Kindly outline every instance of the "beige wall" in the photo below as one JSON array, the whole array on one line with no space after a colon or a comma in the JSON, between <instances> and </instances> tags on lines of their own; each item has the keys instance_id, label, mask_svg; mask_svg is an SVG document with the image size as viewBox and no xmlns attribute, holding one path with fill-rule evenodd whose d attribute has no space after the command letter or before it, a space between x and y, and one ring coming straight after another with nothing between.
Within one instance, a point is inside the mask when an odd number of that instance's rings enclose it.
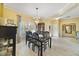
<instances>
[{"instance_id":1,"label":"beige wall","mask_svg":"<svg viewBox=\"0 0 79 59\"><path fill-rule=\"evenodd\" d=\"M57 20L53 18L47 19L48 20L43 20L43 21L45 24L45 30L49 31L49 26L53 26L54 29L52 30L53 36L61 36L64 35L62 36L75 37L76 36L76 32L74 31L72 31L72 34L65 34L67 33L61 34L63 33L62 30L62 26L63 24L67 25L72 24L76 24L76 31L79 31L79 17L75 17L73 18L65 19L61 19Z\"/></svg>"},{"instance_id":2,"label":"beige wall","mask_svg":"<svg viewBox=\"0 0 79 59\"><path fill-rule=\"evenodd\" d=\"M50 19L44 19L41 21L45 23L45 31L49 31L49 27L52 23Z\"/></svg>"},{"instance_id":3,"label":"beige wall","mask_svg":"<svg viewBox=\"0 0 79 59\"><path fill-rule=\"evenodd\" d=\"M0 3L0 17L4 16L3 15L3 5L4 4Z\"/></svg>"},{"instance_id":4,"label":"beige wall","mask_svg":"<svg viewBox=\"0 0 79 59\"><path fill-rule=\"evenodd\" d=\"M51 18L47 19L42 19L42 21L40 21L45 23L45 31L51 31L50 32L52 36L59 37L59 20L57 20L54 18ZM50 26L50 30L49 30L49 26ZM53 27L53 28L52 29L52 27Z\"/></svg>"},{"instance_id":5,"label":"beige wall","mask_svg":"<svg viewBox=\"0 0 79 59\"><path fill-rule=\"evenodd\" d=\"M15 21L14 22L16 25L17 27L18 23L17 15L20 15L22 18L23 24L25 27L29 20L30 23L31 22L35 27L35 23L33 19L32 21L32 17L24 14L16 11L6 6L2 7L3 5L0 4L0 15L1 16L1 14L3 14L3 16L4 17L0 17L0 22L1 25L5 25L7 20L7 19L11 19ZM62 36L62 24L68 24L75 23L76 25L76 31L79 31L79 17L75 17L77 18L68 19L62 20L64 19L57 20L53 18L45 19L43 19L40 21L45 23L45 30L48 31L49 31L49 26L53 26L57 28L53 29L56 31L52 31L52 32L56 37L56 35L60 36L58 35ZM74 31L71 36L75 36L75 35ZM2 12L3 10L3 13L1 13ZM1 9L2 8L4 9ZM56 29L57 30L55 30L55 29ZM67 34L67 36L68 36L68 35Z\"/></svg>"},{"instance_id":6,"label":"beige wall","mask_svg":"<svg viewBox=\"0 0 79 59\"><path fill-rule=\"evenodd\" d=\"M9 19L13 20L15 25L16 25L17 27L18 23L17 15L20 15L22 19L22 20L24 23L24 24L28 21L26 20L31 20L31 17L24 14L20 12L18 12L6 6L3 6L3 17L1 17L1 25L6 25L7 21L7 19Z\"/></svg>"},{"instance_id":7,"label":"beige wall","mask_svg":"<svg viewBox=\"0 0 79 59\"><path fill-rule=\"evenodd\" d=\"M2 25L6 25L7 23L7 21L8 19L13 20L15 25L17 26L17 17L18 13L14 11L13 10L6 7L4 7L3 13L4 11L3 16L4 19L2 23L4 24Z\"/></svg>"},{"instance_id":8,"label":"beige wall","mask_svg":"<svg viewBox=\"0 0 79 59\"><path fill-rule=\"evenodd\" d=\"M63 36L68 36L75 37L76 33L73 31L72 30L72 34L68 35L70 34L61 34L63 33L62 30L62 25L64 24L68 25L73 23L76 24L76 31L79 31L79 17L74 17L76 18L66 19L63 20L62 18L60 21L60 36L65 35Z\"/></svg>"},{"instance_id":9,"label":"beige wall","mask_svg":"<svg viewBox=\"0 0 79 59\"><path fill-rule=\"evenodd\" d=\"M4 4L0 3L0 25L1 25L3 13L3 5Z\"/></svg>"}]
</instances>

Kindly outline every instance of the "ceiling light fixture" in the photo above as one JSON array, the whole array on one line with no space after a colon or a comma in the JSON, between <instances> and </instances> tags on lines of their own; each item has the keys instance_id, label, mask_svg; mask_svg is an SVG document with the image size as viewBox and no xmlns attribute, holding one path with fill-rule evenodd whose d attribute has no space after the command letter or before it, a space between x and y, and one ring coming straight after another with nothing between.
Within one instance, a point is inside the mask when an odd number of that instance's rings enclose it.
<instances>
[{"instance_id":1,"label":"ceiling light fixture","mask_svg":"<svg viewBox=\"0 0 79 59\"><path fill-rule=\"evenodd\" d=\"M35 8L36 12L36 16L34 17L33 18L36 24L38 24L40 19L40 17L38 15L38 9L40 8Z\"/></svg>"},{"instance_id":2,"label":"ceiling light fixture","mask_svg":"<svg viewBox=\"0 0 79 59\"><path fill-rule=\"evenodd\" d=\"M58 18L54 18L57 20L58 20L62 17L56 17Z\"/></svg>"}]
</instances>

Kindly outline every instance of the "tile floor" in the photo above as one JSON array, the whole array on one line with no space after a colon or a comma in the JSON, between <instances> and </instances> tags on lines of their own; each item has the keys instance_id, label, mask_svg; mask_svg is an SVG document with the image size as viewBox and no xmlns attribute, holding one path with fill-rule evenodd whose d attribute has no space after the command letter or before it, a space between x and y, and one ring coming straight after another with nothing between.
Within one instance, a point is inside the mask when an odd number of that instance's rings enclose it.
<instances>
[{"instance_id":1,"label":"tile floor","mask_svg":"<svg viewBox=\"0 0 79 59\"><path fill-rule=\"evenodd\" d=\"M58 38L52 37L52 48L51 49L49 48L42 54L45 56L79 56L79 40L77 40L74 38L62 37L64 38ZM37 56L38 54L37 53L32 51L30 47L29 49L25 43L25 40L23 40L18 44L16 46L16 55L19 56Z\"/></svg>"}]
</instances>

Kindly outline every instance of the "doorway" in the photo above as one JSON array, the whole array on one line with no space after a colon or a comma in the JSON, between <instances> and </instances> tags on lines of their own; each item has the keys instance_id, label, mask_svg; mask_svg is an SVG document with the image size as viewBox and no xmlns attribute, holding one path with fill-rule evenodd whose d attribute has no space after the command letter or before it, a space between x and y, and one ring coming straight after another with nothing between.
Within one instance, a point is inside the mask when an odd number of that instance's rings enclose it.
<instances>
[{"instance_id":1,"label":"doorway","mask_svg":"<svg viewBox=\"0 0 79 59\"><path fill-rule=\"evenodd\" d=\"M38 30L39 31L45 31L45 23L38 23L38 28L37 26Z\"/></svg>"}]
</instances>

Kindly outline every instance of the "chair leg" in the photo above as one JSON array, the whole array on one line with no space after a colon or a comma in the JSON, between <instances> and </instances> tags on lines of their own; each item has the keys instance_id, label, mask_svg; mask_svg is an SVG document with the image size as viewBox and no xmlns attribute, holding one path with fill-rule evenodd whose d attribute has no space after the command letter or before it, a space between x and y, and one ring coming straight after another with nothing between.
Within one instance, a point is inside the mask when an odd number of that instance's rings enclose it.
<instances>
[{"instance_id":1,"label":"chair leg","mask_svg":"<svg viewBox=\"0 0 79 59\"><path fill-rule=\"evenodd\" d=\"M26 41L26 46L27 44L27 39Z\"/></svg>"},{"instance_id":2,"label":"chair leg","mask_svg":"<svg viewBox=\"0 0 79 59\"><path fill-rule=\"evenodd\" d=\"M28 38L26 36L26 46L27 44L27 40Z\"/></svg>"},{"instance_id":3,"label":"chair leg","mask_svg":"<svg viewBox=\"0 0 79 59\"><path fill-rule=\"evenodd\" d=\"M38 56L40 56L40 48L38 46Z\"/></svg>"},{"instance_id":4,"label":"chair leg","mask_svg":"<svg viewBox=\"0 0 79 59\"><path fill-rule=\"evenodd\" d=\"M30 49L30 42L28 42L28 46Z\"/></svg>"},{"instance_id":5,"label":"chair leg","mask_svg":"<svg viewBox=\"0 0 79 59\"><path fill-rule=\"evenodd\" d=\"M36 45L32 44L32 50L35 51L35 46Z\"/></svg>"},{"instance_id":6,"label":"chair leg","mask_svg":"<svg viewBox=\"0 0 79 59\"><path fill-rule=\"evenodd\" d=\"M47 47L45 43L44 47L44 51L45 51Z\"/></svg>"},{"instance_id":7,"label":"chair leg","mask_svg":"<svg viewBox=\"0 0 79 59\"><path fill-rule=\"evenodd\" d=\"M48 47L50 47L50 44L48 39Z\"/></svg>"}]
</instances>

